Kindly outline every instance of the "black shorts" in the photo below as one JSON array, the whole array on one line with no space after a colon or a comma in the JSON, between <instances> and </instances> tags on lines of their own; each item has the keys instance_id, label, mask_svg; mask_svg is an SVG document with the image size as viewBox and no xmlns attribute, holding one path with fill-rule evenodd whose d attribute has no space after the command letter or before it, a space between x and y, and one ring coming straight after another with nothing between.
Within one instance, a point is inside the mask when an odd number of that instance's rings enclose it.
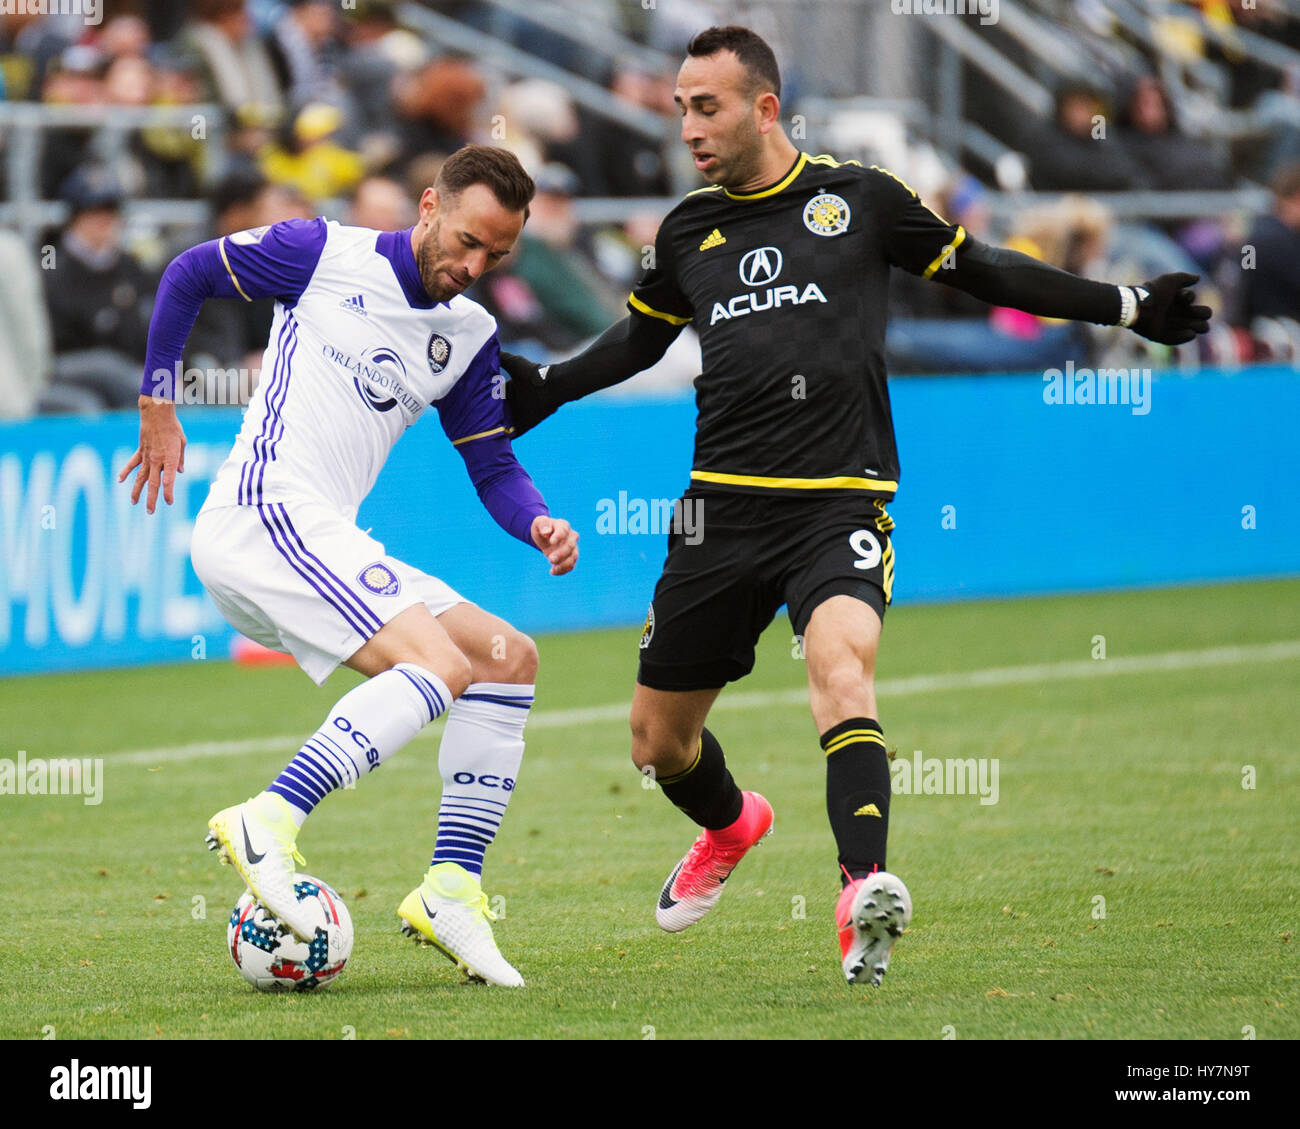
<instances>
[{"instance_id":1,"label":"black shorts","mask_svg":"<svg viewBox=\"0 0 1300 1129\"><path fill-rule=\"evenodd\" d=\"M893 594L894 555L890 537L893 523L879 498L845 496L816 498L690 490L684 495L668 541L668 555L642 632L638 683L656 690L677 691L717 688L747 675L754 666L756 642L784 603L796 636L803 636L815 607L833 595L849 595L869 604L882 619Z\"/></svg>"}]
</instances>

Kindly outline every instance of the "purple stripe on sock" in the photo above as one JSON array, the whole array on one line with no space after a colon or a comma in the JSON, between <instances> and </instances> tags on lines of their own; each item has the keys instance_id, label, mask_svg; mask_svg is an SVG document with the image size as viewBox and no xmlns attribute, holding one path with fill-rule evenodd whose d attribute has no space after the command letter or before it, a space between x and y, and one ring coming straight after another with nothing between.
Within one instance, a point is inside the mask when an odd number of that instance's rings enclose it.
<instances>
[{"instance_id":1,"label":"purple stripe on sock","mask_svg":"<svg viewBox=\"0 0 1300 1129\"><path fill-rule=\"evenodd\" d=\"M332 768L340 779L345 780L358 775L356 764L346 752L328 747L334 742L322 743L329 740L318 733L304 743L304 749L311 749L322 762L322 768L327 767Z\"/></svg>"},{"instance_id":2,"label":"purple stripe on sock","mask_svg":"<svg viewBox=\"0 0 1300 1129\"><path fill-rule=\"evenodd\" d=\"M437 704L438 713L441 714L446 708L446 704L443 700L442 696L438 691L436 686L427 678L416 672L410 672L410 676L418 680L433 698Z\"/></svg>"},{"instance_id":3,"label":"purple stripe on sock","mask_svg":"<svg viewBox=\"0 0 1300 1129\"><path fill-rule=\"evenodd\" d=\"M314 797L301 794L295 789L277 781L266 789L281 796L292 805L309 814L324 796Z\"/></svg>"},{"instance_id":4,"label":"purple stripe on sock","mask_svg":"<svg viewBox=\"0 0 1300 1129\"><path fill-rule=\"evenodd\" d=\"M284 771L284 773L302 780L304 784L326 791L338 786L340 782L334 774L327 774L318 763L305 757L301 751Z\"/></svg>"},{"instance_id":5,"label":"purple stripe on sock","mask_svg":"<svg viewBox=\"0 0 1300 1129\"><path fill-rule=\"evenodd\" d=\"M494 800L487 797L472 797L449 793L444 793L443 801L458 801L472 803L480 802L493 804L503 809L507 806L507 802Z\"/></svg>"},{"instance_id":6,"label":"purple stripe on sock","mask_svg":"<svg viewBox=\"0 0 1300 1129\"><path fill-rule=\"evenodd\" d=\"M404 669L397 667L395 669L410 681L424 700L430 715L430 723L439 715L433 699L420 680Z\"/></svg>"},{"instance_id":7,"label":"purple stripe on sock","mask_svg":"<svg viewBox=\"0 0 1300 1129\"><path fill-rule=\"evenodd\" d=\"M528 710L533 703L533 698L512 698L486 694L466 693L462 694L459 700L482 701Z\"/></svg>"}]
</instances>

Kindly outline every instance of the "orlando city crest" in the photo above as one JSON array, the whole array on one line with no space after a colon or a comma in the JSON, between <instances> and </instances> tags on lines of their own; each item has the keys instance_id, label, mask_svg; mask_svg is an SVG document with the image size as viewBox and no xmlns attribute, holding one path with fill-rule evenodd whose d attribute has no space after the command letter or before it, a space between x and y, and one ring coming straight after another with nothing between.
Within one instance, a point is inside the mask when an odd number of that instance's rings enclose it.
<instances>
[{"instance_id":1,"label":"orlando city crest","mask_svg":"<svg viewBox=\"0 0 1300 1129\"><path fill-rule=\"evenodd\" d=\"M447 338L441 334L436 332L431 335L428 343L427 352L428 362L432 373L436 376L441 374L446 368L449 362L452 349L451 344Z\"/></svg>"},{"instance_id":2,"label":"orlando city crest","mask_svg":"<svg viewBox=\"0 0 1300 1129\"><path fill-rule=\"evenodd\" d=\"M374 594L382 596L396 596L400 591L400 580L387 565L382 562L375 562L365 567L358 576L358 580L361 585Z\"/></svg>"}]
</instances>

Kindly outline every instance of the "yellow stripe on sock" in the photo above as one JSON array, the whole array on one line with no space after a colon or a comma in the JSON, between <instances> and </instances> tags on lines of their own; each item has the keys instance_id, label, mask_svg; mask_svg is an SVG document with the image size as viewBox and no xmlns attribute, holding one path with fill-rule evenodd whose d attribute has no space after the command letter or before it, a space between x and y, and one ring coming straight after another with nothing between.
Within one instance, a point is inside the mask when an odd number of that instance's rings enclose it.
<instances>
[{"instance_id":1,"label":"yellow stripe on sock","mask_svg":"<svg viewBox=\"0 0 1300 1129\"><path fill-rule=\"evenodd\" d=\"M825 750L827 756L851 744L858 743L875 743L884 748L885 743L882 735L874 730L853 730L837 736Z\"/></svg>"},{"instance_id":2,"label":"yellow stripe on sock","mask_svg":"<svg viewBox=\"0 0 1300 1129\"><path fill-rule=\"evenodd\" d=\"M676 783L692 773L698 766L702 758L702 736L698 745L696 758L688 768L682 772L673 776L657 778L660 785Z\"/></svg>"}]
</instances>

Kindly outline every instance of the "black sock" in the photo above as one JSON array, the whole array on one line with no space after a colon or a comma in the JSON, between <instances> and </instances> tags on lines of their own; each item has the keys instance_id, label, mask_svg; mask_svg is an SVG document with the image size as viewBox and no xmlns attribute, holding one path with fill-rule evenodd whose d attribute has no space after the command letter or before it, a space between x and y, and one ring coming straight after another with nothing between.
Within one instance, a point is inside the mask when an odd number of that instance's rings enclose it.
<instances>
[{"instance_id":1,"label":"black sock","mask_svg":"<svg viewBox=\"0 0 1300 1129\"><path fill-rule=\"evenodd\" d=\"M702 731L697 759L683 772L657 781L666 796L698 825L711 830L720 830L735 822L740 816L743 798L727 768L720 744L707 728Z\"/></svg>"},{"instance_id":2,"label":"black sock","mask_svg":"<svg viewBox=\"0 0 1300 1129\"><path fill-rule=\"evenodd\" d=\"M885 870L891 778L882 730L874 719L852 718L835 725L821 736L820 742L827 755L827 811L838 849L842 883L867 876L875 870Z\"/></svg>"}]
</instances>

